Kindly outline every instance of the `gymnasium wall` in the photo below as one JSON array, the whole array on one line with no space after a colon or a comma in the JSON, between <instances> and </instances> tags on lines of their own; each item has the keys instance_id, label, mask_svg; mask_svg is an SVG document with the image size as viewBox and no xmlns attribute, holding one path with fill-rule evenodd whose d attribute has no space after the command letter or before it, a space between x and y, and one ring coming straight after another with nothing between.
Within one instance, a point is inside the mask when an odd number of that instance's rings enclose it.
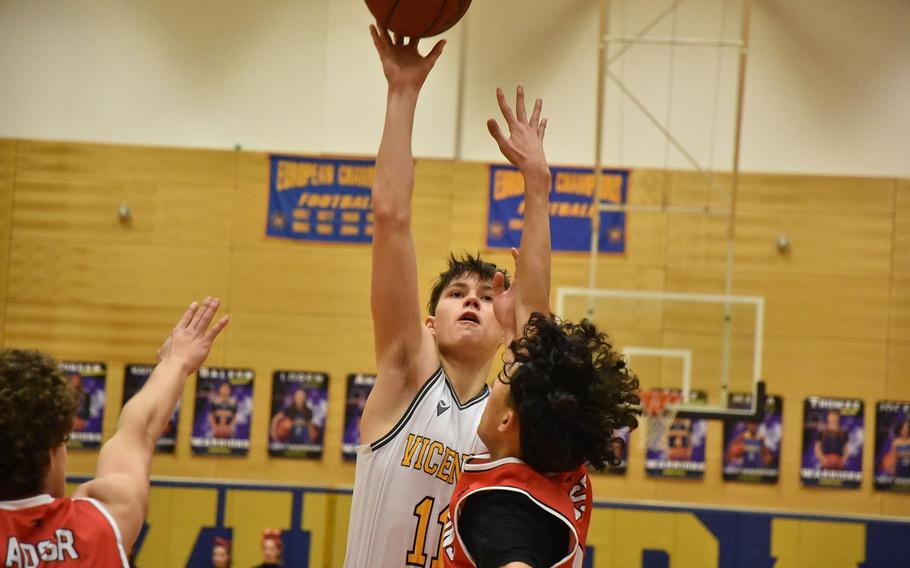
<instances>
[{"instance_id":1,"label":"gymnasium wall","mask_svg":"<svg viewBox=\"0 0 910 568\"><path fill-rule=\"evenodd\" d=\"M188 301L209 294L220 296L233 320L208 359L211 365L251 367L257 371L249 457L190 457L191 411L181 412L176 456L156 457L154 475L347 487L353 483L353 467L339 457L346 373L374 371L368 299L370 254L368 246L314 245L264 238L269 161L266 154L6 139L0 142L0 329L4 346L40 348L61 359L106 361L109 368L105 436L110 437L116 425L124 364L152 362L156 349ZM697 482L644 479L641 433L634 434L628 474L597 480L598 496L731 506L766 505L780 510L885 515L910 515L910 496L876 492L871 489L874 401L910 397L910 180L743 174L741 182L734 293L762 295L768 300L763 368L769 391L785 398L781 483L765 487L721 482L720 423L710 425L705 479ZM629 213L626 255L603 258L599 264L599 285L647 290L722 292L724 269L723 220ZM422 302L448 251L483 251L488 167L483 163L417 160L414 222ZM856 492L801 489L798 478L801 402L808 395L862 398L866 403L865 484ZM320 462L267 458L266 441L272 371L279 368L319 370L331 373L325 454ZM686 202L702 189L692 173L632 170L629 194L632 203ZM552 287L587 284L588 256L555 254ZM92 473L96 454L71 452L70 472ZM791 236L792 253L779 256L773 241L782 232ZM116 213L121 202L132 207L132 221L121 225ZM511 262L499 251L486 255L504 266ZM182 408L194 408L189 387Z\"/></svg>"},{"instance_id":2,"label":"gymnasium wall","mask_svg":"<svg viewBox=\"0 0 910 568\"><path fill-rule=\"evenodd\" d=\"M676 566L707 568L888 568L903 566L910 553L910 522L850 516L827 516L788 514L758 509L744 510L604 500L595 502L583 568L650 568ZM136 561L138 566L186 566L190 568L209 568L213 537L218 536L232 541L234 566L254 566L261 560L258 536L264 526L282 531L284 565L299 568L341 567L344 557L351 499L351 491L297 486L194 482L161 480L153 482L149 515L136 547ZM437 567L436 552L431 544L425 548L428 564Z\"/></svg>"},{"instance_id":3,"label":"gymnasium wall","mask_svg":"<svg viewBox=\"0 0 910 568\"><path fill-rule=\"evenodd\" d=\"M385 85L366 28L371 19L361 0L192 1L162 0L123 3L112 0L64 1L1 0L0 15L0 137L230 149L239 144L248 149L320 153L369 154L375 151L382 123ZM910 177L906 148L910 147L910 68L905 63L910 55L910 4L902 0L752 0L751 38L745 94L742 165L746 171ZM593 163L598 0L475 0L465 21L445 36L450 42L423 94L416 121L415 154L422 157L487 161L499 159L483 123L497 114L493 88L524 82L532 96L543 96L549 117L548 150L555 163ZM610 67L703 165L724 171L731 165L737 57L735 50L704 47L637 45ZM632 167L691 168L611 81L607 83L604 162ZM648 35L736 39L740 36L741 0L686 0ZM670 4L669 0L611 0L610 34L632 36Z\"/></svg>"}]
</instances>

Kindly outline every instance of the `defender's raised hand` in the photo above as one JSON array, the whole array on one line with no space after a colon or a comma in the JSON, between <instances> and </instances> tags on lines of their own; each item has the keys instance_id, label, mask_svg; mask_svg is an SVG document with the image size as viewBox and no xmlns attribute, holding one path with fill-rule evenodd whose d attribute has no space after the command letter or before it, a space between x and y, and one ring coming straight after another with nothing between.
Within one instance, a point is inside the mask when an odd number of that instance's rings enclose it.
<instances>
[{"instance_id":1,"label":"defender's raised hand","mask_svg":"<svg viewBox=\"0 0 910 568\"><path fill-rule=\"evenodd\" d=\"M214 340L227 324L229 317L225 315L209 328L212 320L220 305L220 299L207 297L201 306L195 301L188 307L158 352L158 362L173 361L181 365L185 370L187 375L194 373L204 361L208 355Z\"/></svg>"},{"instance_id":2,"label":"defender's raised hand","mask_svg":"<svg viewBox=\"0 0 910 568\"><path fill-rule=\"evenodd\" d=\"M512 247L511 252L515 265L509 288L505 288L505 278L503 273L497 270L493 279L493 311L496 318L503 330L504 342L507 347L518 334L515 309L516 294L518 293L518 274L517 270L519 253L518 249Z\"/></svg>"},{"instance_id":3,"label":"defender's raised hand","mask_svg":"<svg viewBox=\"0 0 910 568\"><path fill-rule=\"evenodd\" d=\"M549 175L549 170L543 147L543 143L547 122L546 118L541 120L542 100L536 99L530 119L526 115L524 86L518 85L516 95L516 108L514 112L509 106L500 87L496 92L498 103L509 130L509 137L505 136L495 119L489 119L487 125L491 135L496 141L503 155L525 175L536 174Z\"/></svg>"},{"instance_id":4,"label":"defender's raised hand","mask_svg":"<svg viewBox=\"0 0 910 568\"><path fill-rule=\"evenodd\" d=\"M445 44L445 40L438 41L426 56L421 56L418 50L419 38L409 38L405 44L405 37L394 34L394 40L387 29L380 30L374 25L369 25L373 41L382 63L384 73L390 88L402 88L419 90L425 81L429 73L442 53Z\"/></svg>"}]
</instances>

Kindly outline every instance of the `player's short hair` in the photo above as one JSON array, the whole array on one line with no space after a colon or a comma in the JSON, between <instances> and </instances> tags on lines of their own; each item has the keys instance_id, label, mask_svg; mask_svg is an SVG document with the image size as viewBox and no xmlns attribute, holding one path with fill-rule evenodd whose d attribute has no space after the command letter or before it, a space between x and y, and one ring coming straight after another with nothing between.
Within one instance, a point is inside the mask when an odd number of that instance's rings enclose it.
<instances>
[{"instance_id":1,"label":"player's short hair","mask_svg":"<svg viewBox=\"0 0 910 568\"><path fill-rule=\"evenodd\" d=\"M0 349L0 457L0 500L18 499L40 494L50 465L50 450L62 444L72 428L77 405L77 395L69 385L57 362L50 357L37 351L10 349Z\"/></svg>"},{"instance_id":2,"label":"player's short hair","mask_svg":"<svg viewBox=\"0 0 910 568\"><path fill-rule=\"evenodd\" d=\"M428 305L428 311L430 315L435 315L437 306L443 292L451 283L460 277L470 275L475 276L482 281L491 281L497 271L502 272L505 278L505 287L509 288L510 282L508 272L504 269L498 268L495 264L483 261L479 255L472 255L468 253L461 257L457 257L451 252L448 261L448 269L440 274L433 287Z\"/></svg>"},{"instance_id":3,"label":"player's short hair","mask_svg":"<svg viewBox=\"0 0 910 568\"><path fill-rule=\"evenodd\" d=\"M511 385L511 398L519 417L522 459L535 470L544 473L573 471L586 462L599 471L609 465L620 465L626 443L614 433L625 426L631 430L637 427L639 410L633 406L639 404L637 377L607 339L588 319L576 324L534 312L524 328L522 336L514 340L510 346L515 356L515 363L508 367L509 375L499 379Z\"/></svg>"}]
</instances>

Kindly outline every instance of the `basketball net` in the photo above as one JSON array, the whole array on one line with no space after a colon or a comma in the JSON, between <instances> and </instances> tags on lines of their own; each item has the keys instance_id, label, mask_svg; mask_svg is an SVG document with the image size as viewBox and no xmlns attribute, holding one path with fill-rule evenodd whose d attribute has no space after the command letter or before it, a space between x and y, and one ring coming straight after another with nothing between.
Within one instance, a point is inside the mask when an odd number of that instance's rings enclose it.
<instances>
[{"instance_id":1,"label":"basketball net","mask_svg":"<svg viewBox=\"0 0 910 568\"><path fill-rule=\"evenodd\" d=\"M661 450L665 433L677 415L678 404L682 399L681 393L669 389L655 388L640 391L642 411L646 427L647 448L656 451Z\"/></svg>"}]
</instances>

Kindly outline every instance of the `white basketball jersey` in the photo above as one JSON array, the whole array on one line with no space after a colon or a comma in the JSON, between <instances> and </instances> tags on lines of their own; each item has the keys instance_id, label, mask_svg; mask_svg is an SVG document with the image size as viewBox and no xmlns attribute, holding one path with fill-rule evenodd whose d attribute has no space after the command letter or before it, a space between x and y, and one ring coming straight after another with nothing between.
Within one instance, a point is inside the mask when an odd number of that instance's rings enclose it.
<instances>
[{"instance_id":1,"label":"white basketball jersey","mask_svg":"<svg viewBox=\"0 0 910 568\"><path fill-rule=\"evenodd\" d=\"M396 568L410 566L441 568L440 545L441 530L448 519L448 506L465 456L487 451L476 434L479 421L490 392L486 385L479 395L464 403L459 401L448 378L440 367L425 384L392 430L372 444L358 446L354 488L344 568Z\"/></svg>"}]
</instances>

